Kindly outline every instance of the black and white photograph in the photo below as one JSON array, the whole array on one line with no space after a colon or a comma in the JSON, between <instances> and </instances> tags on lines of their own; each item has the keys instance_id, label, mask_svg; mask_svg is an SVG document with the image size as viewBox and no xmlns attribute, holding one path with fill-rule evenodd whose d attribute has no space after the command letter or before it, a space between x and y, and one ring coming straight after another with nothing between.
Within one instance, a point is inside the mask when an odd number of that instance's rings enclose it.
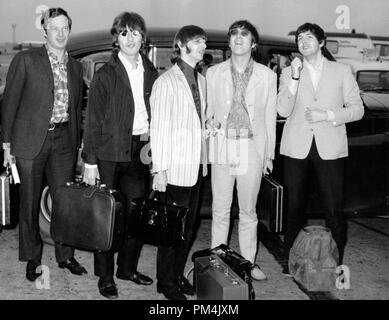
<instances>
[{"instance_id":1,"label":"black and white photograph","mask_svg":"<svg viewBox=\"0 0 389 320\"><path fill-rule=\"evenodd\" d=\"M199 319L207 315L222 318L237 317L266 301L322 301L389 300L389 0L313 0L0 0L0 131L1 141L0 300L46 301L71 300L101 300L143 302L143 317Z\"/></svg>"}]
</instances>

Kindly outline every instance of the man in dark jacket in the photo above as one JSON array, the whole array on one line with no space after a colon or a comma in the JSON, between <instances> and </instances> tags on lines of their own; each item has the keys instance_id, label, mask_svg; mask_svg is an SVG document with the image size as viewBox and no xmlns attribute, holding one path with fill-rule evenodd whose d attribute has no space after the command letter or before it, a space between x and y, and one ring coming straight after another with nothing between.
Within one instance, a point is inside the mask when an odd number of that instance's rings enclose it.
<instances>
[{"instance_id":1,"label":"man in dark jacket","mask_svg":"<svg viewBox=\"0 0 389 320\"><path fill-rule=\"evenodd\" d=\"M91 185L95 184L96 179L100 176L101 182L109 188L119 190L124 197L127 216L125 220L129 220L131 199L145 196L148 168L141 158L141 151L145 144L149 130L150 110L149 98L153 84L159 74L153 65L144 55L139 52L145 40L145 23L142 17L135 13L124 12L116 17L111 28L114 44L120 50L114 50L111 59L95 75L92 82L89 97L83 155L85 163L84 181ZM129 280L141 285L151 285L152 279L138 272L137 265L141 247L141 241L126 234L123 242L119 249L117 261L118 268L116 275L118 279ZM114 267L114 250L95 253L95 275L99 277L98 287L101 294L109 299L118 298L117 288L113 279Z\"/></svg>"},{"instance_id":2,"label":"man in dark jacket","mask_svg":"<svg viewBox=\"0 0 389 320\"><path fill-rule=\"evenodd\" d=\"M82 79L82 65L67 54L66 47L72 22L66 11L60 8L52 8L43 13L41 23L45 33L46 45L41 48L20 52L14 58L8 71L2 111L2 137L4 153L4 166L15 162L21 179L20 194L19 257L20 261L28 261L26 273L27 280L34 281L40 276L35 269L41 264L42 244L39 233L38 221L40 197L45 174L52 195L58 186L73 180L75 162L80 141L80 124L83 80ZM56 259L60 268L67 268L74 274L80 275L87 272L74 258L74 248L55 244Z\"/></svg>"}]
</instances>

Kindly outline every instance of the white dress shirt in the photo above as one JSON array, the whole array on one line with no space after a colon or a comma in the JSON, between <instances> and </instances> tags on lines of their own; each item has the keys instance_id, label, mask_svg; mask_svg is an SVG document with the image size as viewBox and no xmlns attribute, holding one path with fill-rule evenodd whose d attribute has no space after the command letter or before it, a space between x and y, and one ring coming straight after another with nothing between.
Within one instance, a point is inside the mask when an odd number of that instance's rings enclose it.
<instances>
[{"instance_id":1,"label":"white dress shirt","mask_svg":"<svg viewBox=\"0 0 389 320\"><path fill-rule=\"evenodd\" d=\"M132 65L124 56L120 51L118 55L120 60L124 66L128 75L131 86L133 97L134 99L135 111L133 127L133 135L139 135L147 133L149 128L148 117L144 99L144 92L143 88L144 80L144 70L141 56L138 55L137 63L137 67L134 69Z\"/></svg>"}]
</instances>

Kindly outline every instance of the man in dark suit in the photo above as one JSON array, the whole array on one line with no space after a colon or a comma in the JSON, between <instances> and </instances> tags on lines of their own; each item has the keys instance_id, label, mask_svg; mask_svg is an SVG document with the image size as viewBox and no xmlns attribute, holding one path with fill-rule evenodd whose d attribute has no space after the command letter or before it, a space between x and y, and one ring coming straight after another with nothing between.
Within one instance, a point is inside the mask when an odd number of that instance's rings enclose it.
<instances>
[{"instance_id":1,"label":"man in dark suit","mask_svg":"<svg viewBox=\"0 0 389 320\"><path fill-rule=\"evenodd\" d=\"M128 226L124 240L120 244L120 248L114 248L107 252L98 252L94 254L95 275L99 277L98 286L100 294L109 299L114 299L118 297L118 292L114 279L114 251L118 249L116 278L131 281L139 285L152 285L153 279L137 271L138 260L142 245L141 241L132 235L129 229L131 225L131 199L145 196L149 177L147 162L141 156L147 141L151 114L149 99L153 84L159 74L153 64L140 51L146 40L146 27L144 19L136 13L123 12L114 19L111 31L114 49L110 60L96 72L93 78L89 94L84 141L83 158L85 162L84 181L93 186L98 178L109 188L115 189L122 193L126 209L125 220Z\"/></svg>"},{"instance_id":2,"label":"man in dark suit","mask_svg":"<svg viewBox=\"0 0 389 320\"><path fill-rule=\"evenodd\" d=\"M1 124L4 155L4 166L15 162L21 179L20 194L19 257L20 261L27 261L26 278L32 282L40 276L35 269L41 264L42 242L40 238L38 221L40 197L45 175L52 195L58 186L73 180L75 162L80 140L80 123L83 79L82 81L82 65L67 54L66 47L72 22L66 11L60 8L50 8L42 14L41 23L45 33L46 45L41 48L20 52L14 58L8 71L3 103ZM74 274L80 275L87 272L74 258L74 248L56 244L55 249L56 259L60 268L67 268Z\"/></svg>"}]
</instances>

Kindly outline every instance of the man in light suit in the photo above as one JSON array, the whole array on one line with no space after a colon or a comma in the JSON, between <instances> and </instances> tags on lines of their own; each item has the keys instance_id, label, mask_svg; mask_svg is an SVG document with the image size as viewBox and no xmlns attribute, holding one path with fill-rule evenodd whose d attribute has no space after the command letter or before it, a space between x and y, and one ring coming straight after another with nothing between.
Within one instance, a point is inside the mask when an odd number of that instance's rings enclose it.
<instances>
[{"instance_id":1,"label":"man in light suit","mask_svg":"<svg viewBox=\"0 0 389 320\"><path fill-rule=\"evenodd\" d=\"M324 31L317 24L305 23L297 29L295 40L299 50L303 57L303 63L298 57L293 60L291 66L284 69L281 76L278 98L277 110L280 115L287 118L283 131L280 149L280 153L284 155L284 181L288 194L288 210L287 229L285 237L285 258L288 259L289 251L297 235L304 223L304 214L308 193L309 180L313 178L311 169L315 174L321 195L322 206L326 214L326 222L339 249L339 263L342 263L344 248L346 241L346 225L342 215L342 197L344 162L344 158L348 156L348 147L345 123L361 119L364 113L362 102L360 98L358 85L347 65L336 63L331 55L325 47L326 39ZM290 270L285 266L283 273L288 275Z\"/></svg>"},{"instance_id":2,"label":"man in light suit","mask_svg":"<svg viewBox=\"0 0 389 320\"><path fill-rule=\"evenodd\" d=\"M20 195L19 259L27 262L26 277L29 281L35 281L39 276L35 269L41 264L42 243L39 233L38 219L40 198L45 175L52 195L58 186L73 180L77 153L80 143L82 88L82 65L67 54L66 47L73 22L63 8L50 8L42 14L41 24L45 33L46 45L40 48L20 52L14 58L8 71L2 111L2 134L4 153L4 166L15 162L21 178ZM74 258L74 248L55 243L56 259L60 268L67 268L74 274L81 275L87 272Z\"/></svg>"},{"instance_id":3,"label":"man in light suit","mask_svg":"<svg viewBox=\"0 0 389 320\"><path fill-rule=\"evenodd\" d=\"M234 22L228 30L229 45L231 50L231 58L207 70L207 126L212 132L209 149L209 159L212 164L212 172L211 176L213 200L212 207L212 247L227 243L230 221L230 212L235 181L237 186L239 206L239 245L242 256L252 263L252 277L256 280L265 280L266 276L255 262L257 247L257 220L256 205L262 174L272 172L272 162L274 158L276 125L276 74L268 68L254 61L252 55L255 51L259 41L259 36L257 30L250 22L243 20Z\"/></svg>"},{"instance_id":4,"label":"man in light suit","mask_svg":"<svg viewBox=\"0 0 389 320\"><path fill-rule=\"evenodd\" d=\"M205 126L205 78L196 71L196 64L202 60L206 46L206 33L198 26L189 25L181 28L175 36L174 43L175 51L172 60L174 65L157 79L154 85L150 99L151 109L151 126L150 135L154 177L152 189L167 193L169 198L180 206L190 207L186 222L186 231L187 239L175 248L159 247L157 258L157 291L164 294L166 298L176 300L186 300L185 294L194 295L194 288L183 275L186 261L188 256L198 209L200 185L203 176L207 175L205 138L202 133Z\"/></svg>"}]
</instances>

